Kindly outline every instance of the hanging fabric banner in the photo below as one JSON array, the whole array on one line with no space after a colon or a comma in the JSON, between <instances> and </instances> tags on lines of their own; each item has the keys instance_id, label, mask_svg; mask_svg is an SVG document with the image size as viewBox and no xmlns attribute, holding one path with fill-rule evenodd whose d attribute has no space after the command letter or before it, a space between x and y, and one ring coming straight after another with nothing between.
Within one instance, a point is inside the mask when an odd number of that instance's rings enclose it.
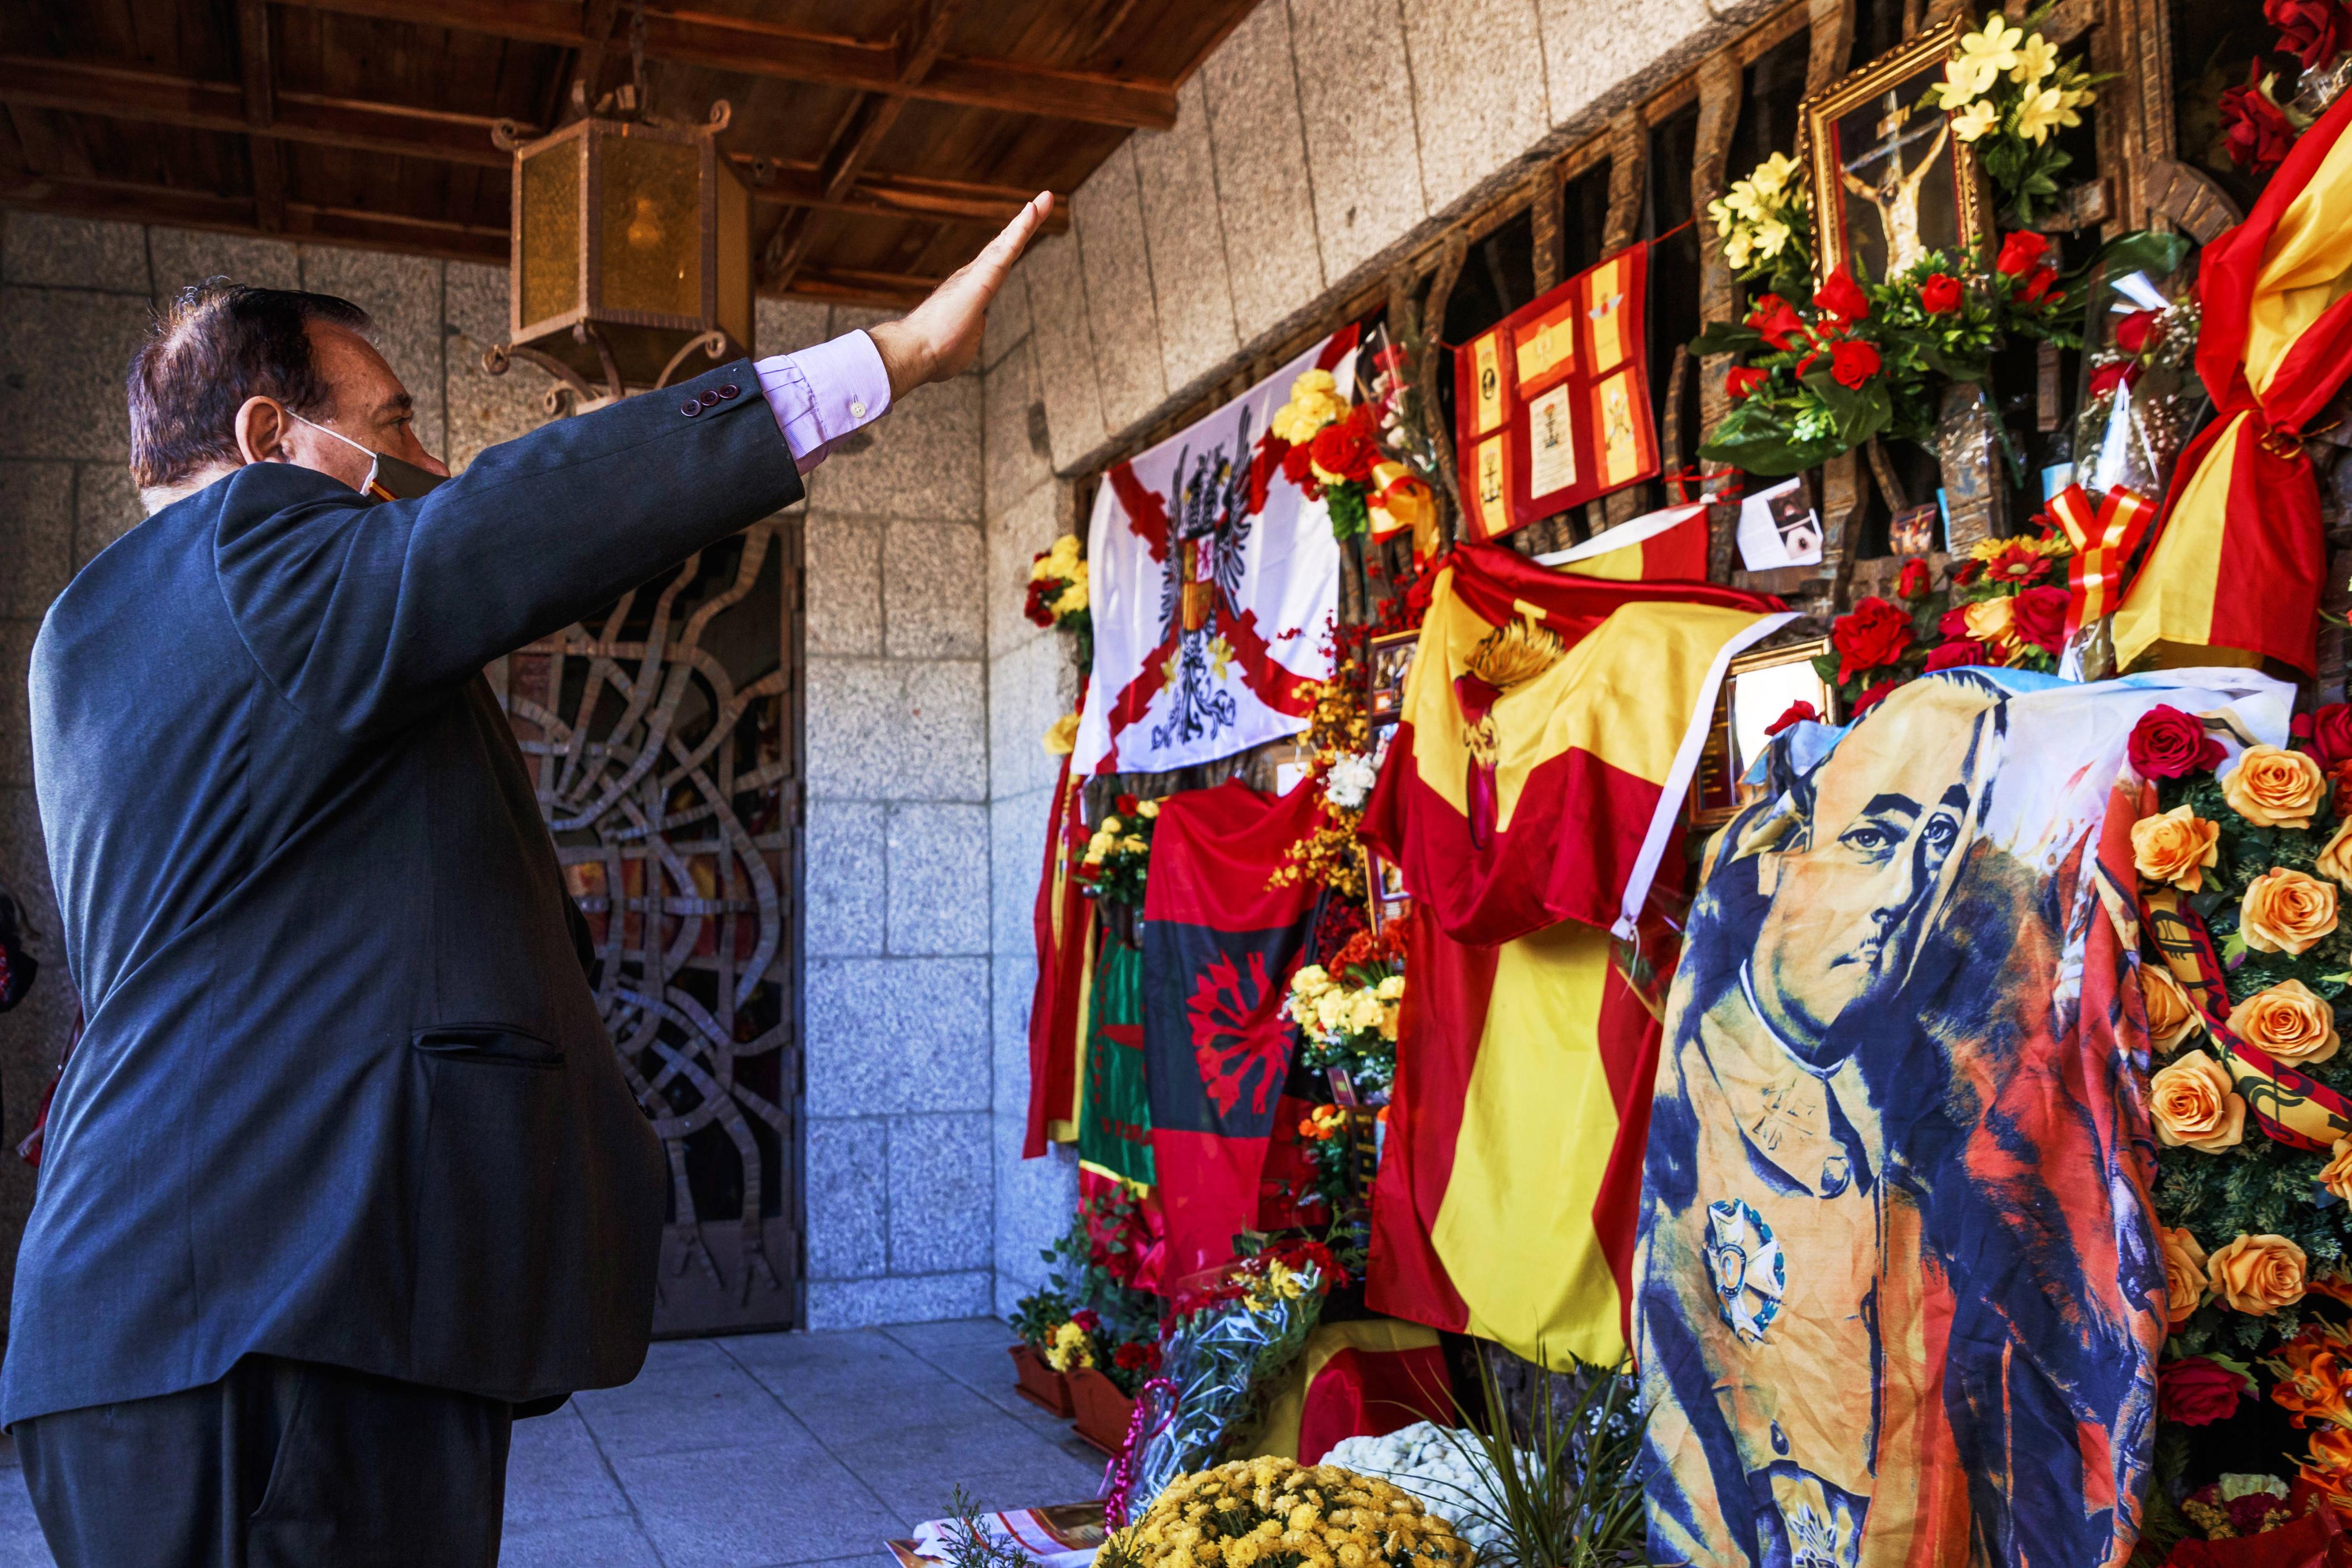
<instances>
[{"instance_id":1,"label":"hanging fabric banner","mask_svg":"<svg viewBox=\"0 0 2352 1568\"><path fill-rule=\"evenodd\" d=\"M1073 764L1078 773L1160 772L1219 759L1303 729L1311 708L1310 689L1331 675L1340 558L1324 500L1311 501L1282 470L1283 442L1269 440L1269 423L1300 374L1323 368L1349 385L1359 334L1350 325L1216 411L1108 473L1096 499L1088 545L1094 650L1093 677Z\"/></svg>"},{"instance_id":2,"label":"hanging fabric banner","mask_svg":"<svg viewBox=\"0 0 2352 1568\"><path fill-rule=\"evenodd\" d=\"M1550 571L1498 546L1463 545L1438 574L1402 700L1401 721L1364 816L1363 836L1402 867L1407 889L1455 941L1495 945L1570 919L1629 938L1675 831L1729 658L1793 618L1769 598L1698 583L1618 582Z\"/></svg>"},{"instance_id":3,"label":"hanging fabric banner","mask_svg":"<svg viewBox=\"0 0 2352 1568\"><path fill-rule=\"evenodd\" d=\"M1311 824L1320 798L1311 787L1269 798L1234 781L1165 798L1158 819L1146 897L1143 965L1143 1033L1153 1163L1167 1234L1171 1280L1231 1259L1234 1235L1260 1226L1270 1139L1285 1116L1293 1129L1308 1106L1284 1094L1296 1060L1297 1027L1280 1012L1290 978L1304 960L1318 890L1300 882L1269 889L1268 880Z\"/></svg>"},{"instance_id":4,"label":"hanging fabric banner","mask_svg":"<svg viewBox=\"0 0 2352 1568\"><path fill-rule=\"evenodd\" d=\"M1157 1183L1150 1143L1151 1119L1146 1082L1142 1031L1142 952L1108 932L1097 958L1089 999L1080 1122L1076 1142L1081 1167L1149 1188Z\"/></svg>"},{"instance_id":5,"label":"hanging fabric banner","mask_svg":"<svg viewBox=\"0 0 2352 1568\"><path fill-rule=\"evenodd\" d=\"M1658 474L1661 467L1647 379L1645 321L1648 246L1637 243L1568 280L1454 351L1459 485L1468 538L1484 542Z\"/></svg>"},{"instance_id":6,"label":"hanging fabric banner","mask_svg":"<svg viewBox=\"0 0 2352 1568\"><path fill-rule=\"evenodd\" d=\"M1051 805L1040 883L1033 912L1036 970L1029 1022L1030 1094L1023 1157L1041 1158L1051 1142L1068 1142L1077 1137L1078 1049L1082 1036L1096 921L1095 910L1074 874L1087 841L1081 798L1082 781L1064 757Z\"/></svg>"},{"instance_id":7,"label":"hanging fabric banner","mask_svg":"<svg viewBox=\"0 0 2352 1568\"><path fill-rule=\"evenodd\" d=\"M2201 714L2231 709L2247 731L2282 740L2288 712L2274 683L2253 671L2210 668L2083 684L2010 670L1953 669L1906 684L1726 827L1690 918L1667 1016L1651 1116L1635 1277L1651 1562L1717 1567L1803 1561L1875 1568L1940 1563L2121 1564L2138 1538L2156 1435L2156 1360L2167 1331L2166 1285L2150 1194L2155 1150L2145 1102L2148 1045L2131 963L2139 935L2130 827L2139 815L2137 784L2124 774L2134 723L2158 702Z\"/></svg>"}]
</instances>

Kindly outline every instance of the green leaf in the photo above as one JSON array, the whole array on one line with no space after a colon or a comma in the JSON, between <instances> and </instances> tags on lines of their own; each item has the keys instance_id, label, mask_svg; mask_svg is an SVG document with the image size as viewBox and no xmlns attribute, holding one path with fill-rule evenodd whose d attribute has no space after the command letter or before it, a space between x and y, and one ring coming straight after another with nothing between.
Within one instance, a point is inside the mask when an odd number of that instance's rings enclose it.
<instances>
[{"instance_id":1,"label":"green leaf","mask_svg":"<svg viewBox=\"0 0 2352 1568\"><path fill-rule=\"evenodd\" d=\"M1858 447L1885 429L1893 413L1884 374L1874 375L1859 388L1849 388L1839 382L1826 364L1816 367L1802 378L1804 386L1819 397L1833 421L1833 427L1843 450Z\"/></svg>"},{"instance_id":2,"label":"green leaf","mask_svg":"<svg viewBox=\"0 0 2352 1568\"><path fill-rule=\"evenodd\" d=\"M1707 324L1689 344L1690 351L1696 357L1727 353L1744 354L1765 345L1759 331L1742 321L1718 321Z\"/></svg>"}]
</instances>

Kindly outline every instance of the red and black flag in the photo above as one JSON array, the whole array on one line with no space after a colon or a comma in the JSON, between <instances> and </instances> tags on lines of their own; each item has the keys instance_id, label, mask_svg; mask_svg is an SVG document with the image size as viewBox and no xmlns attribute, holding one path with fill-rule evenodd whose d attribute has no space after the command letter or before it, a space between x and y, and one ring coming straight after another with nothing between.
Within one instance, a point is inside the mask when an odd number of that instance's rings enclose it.
<instances>
[{"instance_id":1,"label":"red and black flag","mask_svg":"<svg viewBox=\"0 0 2352 1568\"><path fill-rule=\"evenodd\" d=\"M1307 1103L1285 1093L1296 1059L1297 1028L1281 1010L1290 978L1305 958L1318 890L1312 883L1268 887L1292 844L1308 833L1317 805L1316 791L1303 787L1276 799L1235 781L1164 800L1154 837L1145 907L1143 1029L1154 1164L1166 1226L1171 1280L1231 1259L1234 1235L1268 1224L1265 1194L1269 1141L1279 1126L1294 1130Z\"/></svg>"}]
</instances>

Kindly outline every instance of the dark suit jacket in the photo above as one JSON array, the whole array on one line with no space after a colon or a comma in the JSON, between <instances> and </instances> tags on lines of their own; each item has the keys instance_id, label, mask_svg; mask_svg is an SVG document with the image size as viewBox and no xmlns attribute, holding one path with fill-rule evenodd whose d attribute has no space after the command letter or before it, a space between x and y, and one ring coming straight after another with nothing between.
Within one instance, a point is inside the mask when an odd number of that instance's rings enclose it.
<instances>
[{"instance_id":1,"label":"dark suit jacket","mask_svg":"<svg viewBox=\"0 0 2352 1568\"><path fill-rule=\"evenodd\" d=\"M747 360L495 447L424 500L372 505L331 478L289 465L249 466L151 517L92 562L50 607L33 653L30 689L36 783L71 966L89 1025L55 1094L35 1207L20 1251L0 1400L0 1421L178 1391L216 1380L247 1352L306 1359L520 1403L631 1379L647 1345L666 1191L665 1162L593 1007L558 864L520 752L479 670L491 658L572 623L654 574L802 497L796 467Z\"/></svg>"}]
</instances>

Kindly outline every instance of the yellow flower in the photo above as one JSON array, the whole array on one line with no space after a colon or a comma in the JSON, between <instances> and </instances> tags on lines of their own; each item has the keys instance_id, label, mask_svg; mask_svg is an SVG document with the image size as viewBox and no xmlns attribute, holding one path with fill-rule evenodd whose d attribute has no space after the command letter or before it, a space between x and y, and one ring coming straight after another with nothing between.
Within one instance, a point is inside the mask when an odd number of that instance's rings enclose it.
<instances>
[{"instance_id":1,"label":"yellow flower","mask_svg":"<svg viewBox=\"0 0 2352 1568\"><path fill-rule=\"evenodd\" d=\"M1057 619L1087 611L1089 606L1089 590L1087 582L1081 579L1074 582L1053 600L1049 607L1052 613Z\"/></svg>"},{"instance_id":2,"label":"yellow flower","mask_svg":"<svg viewBox=\"0 0 2352 1568\"><path fill-rule=\"evenodd\" d=\"M1799 166L1793 159L1776 151L1751 173L1748 182L1757 192L1769 195L1780 194L1787 186L1791 177L1799 172Z\"/></svg>"},{"instance_id":3,"label":"yellow flower","mask_svg":"<svg viewBox=\"0 0 2352 1568\"><path fill-rule=\"evenodd\" d=\"M2046 141L2053 129L2062 126L2074 126L2081 124L2081 117L2065 100L2065 94L2058 89L2052 88L2030 92L2021 106L2018 125L2018 132L2038 144Z\"/></svg>"},{"instance_id":4,"label":"yellow flower","mask_svg":"<svg viewBox=\"0 0 2352 1568\"><path fill-rule=\"evenodd\" d=\"M1160 802L1156 799L1148 799L1139 802L1135 815L1149 819L1155 819L1160 813Z\"/></svg>"},{"instance_id":5,"label":"yellow flower","mask_svg":"<svg viewBox=\"0 0 2352 1568\"><path fill-rule=\"evenodd\" d=\"M1743 270L1752 262L1755 247L1755 231L1744 224L1730 229L1725 237L1723 247L1726 260L1735 270Z\"/></svg>"},{"instance_id":6,"label":"yellow flower","mask_svg":"<svg viewBox=\"0 0 2352 1568\"><path fill-rule=\"evenodd\" d=\"M1120 840L1119 847L1127 852L1139 854L1147 852L1150 847L1149 841L1139 835L1129 835Z\"/></svg>"},{"instance_id":7,"label":"yellow flower","mask_svg":"<svg viewBox=\"0 0 2352 1568\"><path fill-rule=\"evenodd\" d=\"M1792 233L1787 223L1776 217L1761 222L1755 230L1755 249L1766 258L1777 257L1786 246Z\"/></svg>"},{"instance_id":8,"label":"yellow flower","mask_svg":"<svg viewBox=\"0 0 2352 1568\"><path fill-rule=\"evenodd\" d=\"M1269 426L1276 436L1294 446L1305 444L1316 433L1345 414L1349 405L1337 395L1335 380L1328 371L1310 370L1294 380L1289 401L1275 412Z\"/></svg>"},{"instance_id":9,"label":"yellow flower","mask_svg":"<svg viewBox=\"0 0 2352 1568\"><path fill-rule=\"evenodd\" d=\"M1108 836L1115 839L1123 830L1123 825L1120 818L1116 816L1110 816L1104 818L1098 827L1097 837Z\"/></svg>"},{"instance_id":10,"label":"yellow flower","mask_svg":"<svg viewBox=\"0 0 2352 1568\"><path fill-rule=\"evenodd\" d=\"M2014 607L2012 600L2006 596L1969 603L1964 611L1965 626L1970 639L1986 643L2006 643L2012 634Z\"/></svg>"},{"instance_id":11,"label":"yellow flower","mask_svg":"<svg viewBox=\"0 0 2352 1568\"><path fill-rule=\"evenodd\" d=\"M2058 50L2036 31L2016 51L2016 64L2010 73L2012 81L2032 87L2039 83L2057 68Z\"/></svg>"},{"instance_id":12,"label":"yellow flower","mask_svg":"<svg viewBox=\"0 0 2352 1568\"><path fill-rule=\"evenodd\" d=\"M1988 18L1982 30L1964 36L1960 41L1958 59L1988 66L1995 75L2013 68L2018 63L2018 48L2024 37L2022 27L2010 26L1999 14Z\"/></svg>"},{"instance_id":13,"label":"yellow flower","mask_svg":"<svg viewBox=\"0 0 2352 1568\"><path fill-rule=\"evenodd\" d=\"M1376 994L1385 1002L1400 999L1403 993L1405 982L1403 975L1390 975L1381 980L1376 988Z\"/></svg>"},{"instance_id":14,"label":"yellow flower","mask_svg":"<svg viewBox=\"0 0 2352 1568\"><path fill-rule=\"evenodd\" d=\"M1353 993L1349 1017L1349 1028L1360 1032L1378 1030L1386 1013L1381 1000L1374 991L1367 989Z\"/></svg>"},{"instance_id":15,"label":"yellow flower","mask_svg":"<svg viewBox=\"0 0 2352 1568\"><path fill-rule=\"evenodd\" d=\"M1328 973L1321 965L1310 964L1303 967L1295 973L1289 985L1293 995L1304 1000L1311 999L1330 989L1334 984Z\"/></svg>"},{"instance_id":16,"label":"yellow flower","mask_svg":"<svg viewBox=\"0 0 2352 1568\"><path fill-rule=\"evenodd\" d=\"M1989 100L1978 100L1952 120L1953 133L1963 142L1973 142L1998 129L2000 117L1999 110Z\"/></svg>"},{"instance_id":17,"label":"yellow flower","mask_svg":"<svg viewBox=\"0 0 2352 1568\"><path fill-rule=\"evenodd\" d=\"M1080 716L1076 711L1071 711L1064 715L1048 727L1043 737L1044 749L1049 753L1056 755L1069 755L1074 750L1076 737L1079 727Z\"/></svg>"}]
</instances>

